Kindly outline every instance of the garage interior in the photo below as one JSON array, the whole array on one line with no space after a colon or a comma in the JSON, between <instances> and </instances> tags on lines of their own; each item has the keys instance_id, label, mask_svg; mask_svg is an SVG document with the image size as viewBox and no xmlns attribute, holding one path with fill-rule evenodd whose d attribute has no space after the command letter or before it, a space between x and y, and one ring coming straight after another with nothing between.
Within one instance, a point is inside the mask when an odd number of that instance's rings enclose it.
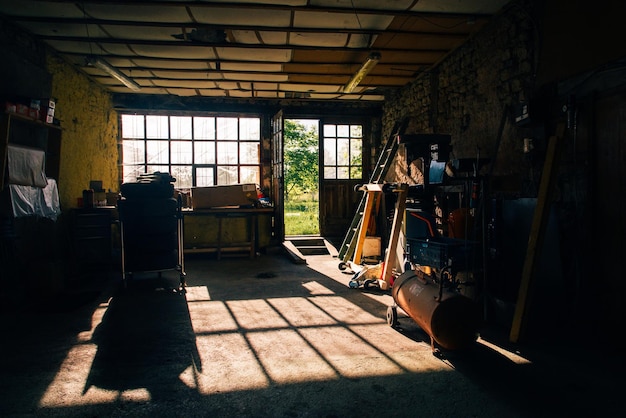
<instances>
[{"instance_id":1,"label":"garage interior","mask_svg":"<svg viewBox=\"0 0 626 418\"><path fill-rule=\"evenodd\" d=\"M27 0L0 4L2 131L0 311L2 416L478 416L618 416L624 367L622 333L626 317L623 299L625 153L623 144L626 108L626 50L620 29L626 6L617 0L592 5L578 0L374 1L78 1ZM272 205L218 209L198 207L199 193L221 184L217 162L192 167L193 175L168 181L160 170L132 171L124 157L127 142L124 123L137 117L165 120L257 121L256 182ZM357 127L363 163L346 177L331 177L324 154L320 159L320 235L329 251L314 255L301 253L284 231L282 130L284 119L315 119L323 127ZM171 268L132 268L131 243L138 242L138 255L157 240L144 229L131 241L133 226L142 222L131 193L172 187L177 197L174 260L156 257ZM445 280L451 281L450 295L470 302L480 317L470 345L448 350L442 336L424 324L415 288L436 288L430 300L441 302ZM446 265L422 266L418 245L437 241L434 236L472 244L471 268L451 267L456 255L436 255ZM371 264L358 257L362 237L374 225L382 247ZM445 332L464 322L464 311L443 319ZM380 210L367 218L359 209L374 195ZM84 218L98 219L99 236L85 236ZM199 183L203 167L217 172L210 186ZM16 176L18 156L28 162L27 176ZM432 230L428 240L414 239L424 228ZM175 167L171 162L146 164L141 167ZM405 278L413 290L393 288ZM462 213L463 234L454 224Z\"/></svg>"}]
</instances>

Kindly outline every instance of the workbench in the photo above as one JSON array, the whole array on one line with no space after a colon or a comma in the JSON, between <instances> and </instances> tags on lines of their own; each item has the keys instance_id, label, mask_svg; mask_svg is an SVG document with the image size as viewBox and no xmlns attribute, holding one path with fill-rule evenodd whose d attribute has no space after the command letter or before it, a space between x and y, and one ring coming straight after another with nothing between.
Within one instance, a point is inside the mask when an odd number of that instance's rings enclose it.
<instances>
[{"instance_id":1,"label":"workbench","mask_svg":"<svg viewBox=\"0 0 626 418\"><path fill-rule=\"evenodd\" d=\"M249 254L250 258L254 258L259 250L259 215L272 215L274 212L274 208L237 208L227 207L223 208L191 209L182 209L183 218L197 217L214 218L216 224L216 233L215 242L211 244L199 243L194 242L195 237L188 237L189 232L186 232L184 251L186 253L217 252L217 259L221 259L223 251L244 251ZM229 242L224 240L228 221L237 218L244 218L247 224L247 236L244 241Z\"/></svg>"}]
</instances>

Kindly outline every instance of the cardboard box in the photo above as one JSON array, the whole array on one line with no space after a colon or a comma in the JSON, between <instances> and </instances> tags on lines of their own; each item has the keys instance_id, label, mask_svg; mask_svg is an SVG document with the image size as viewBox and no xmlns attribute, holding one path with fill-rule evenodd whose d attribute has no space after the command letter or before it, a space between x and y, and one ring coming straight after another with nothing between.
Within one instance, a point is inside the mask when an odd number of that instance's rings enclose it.
<instances>
[{"instance_id":1,"label":"cardboard box","mask_svg":"<svg viewBox=\"0 0 626 418\"><path fill-rule=\"evenodd\" d=\"M238 184L234 185L230 185L203 187L195 187L191 189L192 209L203 209L216 207L239 206L247 206L254 205L257 200L257 189L255 184Z\"/></svg>"},{"instance_id":2,"label":"cardboard box","mask_svg":"<svg viewBox=\"0 0 626 418\"><path fill-rule=\"evenodd\" d=\"M381 257L381 237L366 236L364 241L363 248L362 257Z\"/></svg>"}]
</instances>

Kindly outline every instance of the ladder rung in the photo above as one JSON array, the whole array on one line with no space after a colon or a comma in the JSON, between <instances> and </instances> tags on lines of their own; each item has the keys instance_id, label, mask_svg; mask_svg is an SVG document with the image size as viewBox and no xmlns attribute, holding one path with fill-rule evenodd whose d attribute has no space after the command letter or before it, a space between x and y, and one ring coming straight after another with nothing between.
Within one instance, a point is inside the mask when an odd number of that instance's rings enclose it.
<instances>
[{"instance_id":1,"label":"ladder rung","mask_svg":"<svg viewBox=\"0 0 626 418\"><path fill-rule=\"evenodd\" d=\"M397 136L403 133L406 126L406 119L394 125L393 134L388 138L374 167L374 171L370 177L369 183L378 184L384 181L384 177L392 162L394 154L398 146ZM356 233L359 230L353 226L360 225L366 203L366 196L363 195L359 206L356 212L349 230L347 232L343 242L338 256L345 261L353 255L348 253L354 250Z\"/></svg>"}]
</instances>

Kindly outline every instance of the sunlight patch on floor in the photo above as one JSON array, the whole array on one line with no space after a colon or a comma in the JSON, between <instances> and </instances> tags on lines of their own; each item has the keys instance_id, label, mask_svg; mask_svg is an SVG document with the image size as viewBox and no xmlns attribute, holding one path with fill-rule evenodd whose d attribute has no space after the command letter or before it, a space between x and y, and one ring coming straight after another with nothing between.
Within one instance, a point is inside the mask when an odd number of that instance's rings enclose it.
<instances>
[{"instance_id":1,"label":"sunlight patch on floor","mask_svg":"<svg viewBox=\"0 0 626 418\"><path fill-rule=\"evenodd\" d=\"M513 352L507 350L503 348L489 342L481 338L478 338L477 342L497 352L511 361L517 364L531 364L531 361Z\"/></svg>"}]
</instances>

